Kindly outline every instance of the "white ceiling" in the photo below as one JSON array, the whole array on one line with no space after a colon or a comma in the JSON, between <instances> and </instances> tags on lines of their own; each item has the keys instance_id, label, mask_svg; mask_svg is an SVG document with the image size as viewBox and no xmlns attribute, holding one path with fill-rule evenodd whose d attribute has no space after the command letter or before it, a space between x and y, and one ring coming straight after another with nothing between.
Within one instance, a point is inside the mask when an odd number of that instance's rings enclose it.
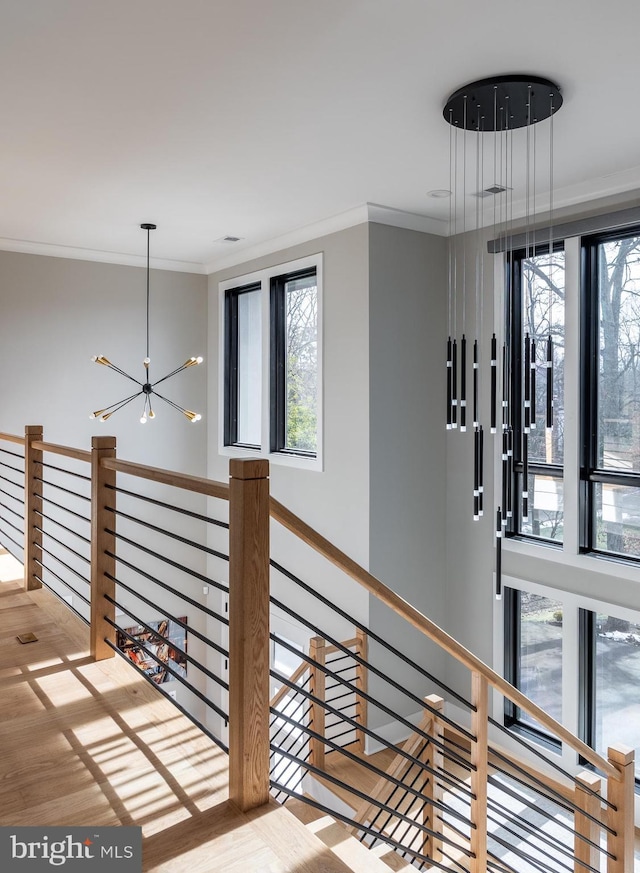
<instances>
[{"instance_id":1,"label":"white ceiling","mask_svg":"<svg viewBox=\"0 0 640 873\"><path fill-rule=\"evenodd\" d=\"M264 248L271 240L328 219L352 223L368 203L439 220L425 225L445 233L449 205L426 195L430 190L449 187L449 130L441 111L450 92L474 79L513 71L551 78L561 86L565 103L555 119L555 197L557 205L640 187L640 113L637 107L639 4L636 0L610 0L600 3L577 0L325 0L0 0L0 248L136 263L146 247L139 222L152 221L159 225L151 244L156 264L205 271ZM216 241L228 233L244 238L233 247Z\"/></svg>"}]
</instances>

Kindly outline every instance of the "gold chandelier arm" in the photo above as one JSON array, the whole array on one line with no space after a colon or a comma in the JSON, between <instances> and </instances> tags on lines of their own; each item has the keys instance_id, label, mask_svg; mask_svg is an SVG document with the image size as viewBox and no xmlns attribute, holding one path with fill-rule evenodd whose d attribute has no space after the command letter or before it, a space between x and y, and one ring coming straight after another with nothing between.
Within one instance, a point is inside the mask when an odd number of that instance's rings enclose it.
<instances>
[{"instance_id":1,"label":"gold chandelier arm","mask_svg":"<svg viewBox=\"0 0 640 873\"><path fill-rule=\"evenodd\" d=\"M192 357L188 359L184 363L155 382L154 385L159 384L180 372L192 366L198 365L203 362L203 358L200 356L196 357Z\"/></svg>"},{"instance_id":2,"label":"gold chandelier arm","mask_svg":"<svg viewBox=\"0 0 640 873\"><path fill-rule=\"evenodd\" d=\"M196 413L183 407L155 391L152 392L158 397L181 413L190 421L194 423L200 420L202 416L198 413Z\"/></svg>"},{"instance_id":3,"label":"gold chandelier arm","mask_svg":"<svg viewBox=\"0 0 640 873\"><path fill-rule=\"evenodd\" d=\"M96 363L103 365L110 369L111 369L134 382L141 387L143 383L140 382L136 379L114 364L104 356L100 355L93 356L91 360Z\"/></svg>"},{"instance_id":4,"label":"gold chandelier arm","mask_svg":"<svg viewBox=\"0 0 640 873\"><path fill-rule=\"evenodd\" d=\"M89 418L99 418L103 421L106 421L109 417L139 396L144 392L139 391L122 400L116 402L105 408L96 411L91 414Z\"/></svg>"}]
</instances>

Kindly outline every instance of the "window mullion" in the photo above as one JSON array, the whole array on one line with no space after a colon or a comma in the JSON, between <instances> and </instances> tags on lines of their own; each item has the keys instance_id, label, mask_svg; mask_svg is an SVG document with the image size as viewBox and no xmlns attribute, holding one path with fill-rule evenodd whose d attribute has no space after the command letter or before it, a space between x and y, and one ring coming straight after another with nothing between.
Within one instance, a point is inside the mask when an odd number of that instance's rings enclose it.
<instances>
[{"instance_id":1,"label":"window mullion","mask_svg":"<svg viewBox=\"0 0 640 873\"><path fill-rule=\"evenodd\" d=\"M564 404L565 408L564 423L564 483L563 488L564 522L563 550L569 554L578 554L580 545L579 504L580 478L580 372L580 269L581 247L579 238L573 238L565 241L565 311Z\"/></svg>"}]
</instances>

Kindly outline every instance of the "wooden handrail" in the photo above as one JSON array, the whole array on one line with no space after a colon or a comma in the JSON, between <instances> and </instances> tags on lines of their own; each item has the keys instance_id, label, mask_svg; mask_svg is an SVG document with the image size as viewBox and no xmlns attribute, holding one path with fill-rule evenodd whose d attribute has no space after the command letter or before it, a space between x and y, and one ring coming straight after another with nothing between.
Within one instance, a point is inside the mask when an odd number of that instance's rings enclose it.
<instances>
[{"instance_id":1,"label":"wooden handrail","mask_svg":"<svg viewBox=\"0 0 640 873\"><path fill-rule=\"evenodd\" d=\"M12 442L17 444L24 445L24 437L19 436L6 433L0 432L0 441Z\"/></svg>"},{"instance_id":2,"label":"wooden handrail","mask_svg":"<svg viewBox=\"0 0 640 873\"><path fill-rule=\"evenodd\" d=\"M190 491L225 500L229 500L229 485L204 478L117 459L103 459L101 465L106 469L180 488Z\"/></svg>"},{"instance_id":3,"label":"wooden handrail","mask_svg":"<svg viewBox=\"0 0 640 873\"><path fill-rule=\"evenodd\" d=\"M271 496L270 501L270 513L273 518L361 585L383 603L435 642L446 652L471 670L486 678L488 683L558 737L575 751L608 776L617 781L621 778L619 772L607 761L534 703L476 656L400 596L375 577L283 505Z\"/></svg>"},{"instance_id":4,"label":"wooden handrail","mask_svg":"<svg viewBox=\"0 0 640 873\"><path fill-rule=\"evenodd\" d=\"M43 452L47 452L64 456L77 460L90 463L91 461L91 452L86 450L76 449L69 447L42 441L34 441L32 445L35 449Z\"/></svg>"}]
</instances>

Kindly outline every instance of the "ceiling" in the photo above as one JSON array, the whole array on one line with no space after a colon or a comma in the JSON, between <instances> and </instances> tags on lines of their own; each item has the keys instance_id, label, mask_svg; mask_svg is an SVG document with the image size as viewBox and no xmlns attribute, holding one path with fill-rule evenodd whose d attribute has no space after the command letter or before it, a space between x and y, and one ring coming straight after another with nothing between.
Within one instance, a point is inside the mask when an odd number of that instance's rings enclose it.
<instances>
[{"instance_id":1,"label":"ceiling","mask_svg":"<svg viewBox=\"0 0 640 873\"><path fill-rule=\"evenodd\" d=\"M430 198L428 191L449 187L449 128L441 114L449 93L475 79L507 72L533 73L559 83L565 102L555 119L555 200L558 206L640 187L640 112L635 111L640 5L634 0L587 3L582 0L539 0L534 4L502 0L186 0L0 0L1 159L0 164L0 248L138 264L146 245L139 223L149 220L159 225L151 243L156 265L204 272L245 258L278 240L354 222L367 204L377 204L445 234L450 202ZM242 238L237 244L220 242L226 234Z\"/></svg>"}]
</instances>

